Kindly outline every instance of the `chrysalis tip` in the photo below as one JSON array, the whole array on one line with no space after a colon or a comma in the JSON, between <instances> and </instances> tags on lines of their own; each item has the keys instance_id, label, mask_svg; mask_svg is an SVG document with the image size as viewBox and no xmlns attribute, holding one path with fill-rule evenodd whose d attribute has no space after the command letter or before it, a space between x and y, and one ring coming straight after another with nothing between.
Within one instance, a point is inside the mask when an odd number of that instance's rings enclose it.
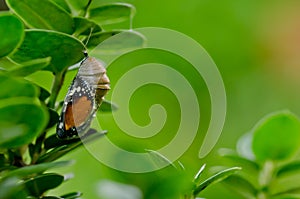
<instances>
[{"instance_id":1,"label":"chrysalis tip","mask_svg":"<svg viewBox=\"0 0 300 199\"><path fill-rule=\"evenodd\" d=\"M88 54L87 50L83 50L83 53L86 58L88 57Z\"/></svg>"}]
</instances>

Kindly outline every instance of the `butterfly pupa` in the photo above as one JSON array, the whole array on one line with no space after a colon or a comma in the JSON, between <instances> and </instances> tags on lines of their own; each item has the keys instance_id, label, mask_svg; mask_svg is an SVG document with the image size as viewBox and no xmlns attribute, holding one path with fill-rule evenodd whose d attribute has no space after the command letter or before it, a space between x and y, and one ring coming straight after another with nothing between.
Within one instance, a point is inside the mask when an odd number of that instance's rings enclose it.
<instances>
[{"instance_id":1,"label":"butterfly pupa","mask_svg":"<svg viewBox=\"0 0 300 199\"><path fill-rule=\"evenodd\" d=\"M86 57L81 63L78 71L69 88L63 103L61 114L56 129L56 133L59 139L70 139L84 136L90 126L92 120L95 116L96 112L100 106L106 94L110 88L110 82L105 70L104 63L100 61L93 57L89 57L85 52Z\"/></svg>"}]
</instances>

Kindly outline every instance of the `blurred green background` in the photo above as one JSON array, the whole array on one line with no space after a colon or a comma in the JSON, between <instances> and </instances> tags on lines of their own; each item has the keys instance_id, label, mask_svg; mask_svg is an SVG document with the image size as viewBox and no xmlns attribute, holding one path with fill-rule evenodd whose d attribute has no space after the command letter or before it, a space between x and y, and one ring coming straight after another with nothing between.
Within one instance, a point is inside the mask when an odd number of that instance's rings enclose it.
<instances>
[{"instance_id":1,"label":"blurred green background","mask_svg":"<svg viewBox=\"0 0 300 199\"><path fill-rule=\"evenodd\" d=\"M300 106L298 105L300 98L299 90L300 80L300 2L296 0L281 1L277 0L226 0L220 1L198 0L129 0L124 2L132 3L136 8L137 12L133 20L133 28L148 27L162 27L172 29L184 33L199 42L207 51L216 63L223 78L227 95L227 113L226 122L221 136L213 151L204 159L198 159L198 151L209 121L210 113L209 94L204 82L200 79L198 87L201 99L201 123L199 134L190 148L180 159L190 176L194 175L203 163L207 163L209 166L222 165L215 151L222 147L234 148L239 137L250 130L261 117L275 110L288 109L300 116ZM151 187L151 183L157 179L162 179L163 173L134 174L119 172L109 168L99 162L85 149L81 148L63 158L77 160L75 165L61 170L62 173L74 171L75 178L67 182L54 191L58 193L79 190L84 193L83 198L97 198L97 185L101 179L110 179L129 184L135 184L145 192ZM149 121L147 109L153 101L159 101L174 117L163 135L149 140L139 140L124 136L113 123L112 116L108 114L100 115L100 122L103 121L104 127L111 133L107 135L121 146L134 151L149 147L158 148L172 138L172 133L177 127L176 106L177 102L173 95L159 86L153 86L136 91L130 103L130 110L134 120L139 124L146 125ZM158 52L136 53L130 55L128 57L136 60L149 58L149 54L157 60L170 64L186 64L171 55ZM203 193L203 197L212 198L241 198L218 184L210 187ZM31 76L35 81L40 82L49 89L51 85L51 75L47 72L42 72ZM64 98L68 85L76 73L69 73L63 89L60 94L60 99ZM157 96L143 97L147 93L157 93ZM132 63L128 58L121 64ZM115 2L102 0L98 3Z\"/></svg>"}]
</instances>

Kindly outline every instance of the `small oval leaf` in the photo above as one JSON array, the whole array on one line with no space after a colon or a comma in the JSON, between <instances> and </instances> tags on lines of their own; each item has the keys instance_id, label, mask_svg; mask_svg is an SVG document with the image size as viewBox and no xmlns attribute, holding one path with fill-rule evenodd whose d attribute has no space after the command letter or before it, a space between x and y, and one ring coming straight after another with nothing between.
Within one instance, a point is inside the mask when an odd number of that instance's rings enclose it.
<instances>
[{"instance_id":1,"label":"small oval leaf","mask_svg":"<svg viewBox=\"0 0 300 199\"><path fill-rule=\"evenodd\" d=\"M87 43L87 48L93 48L100 44L102 42L110 37L111 37L117 34L121 33L121 31L119 30L112 30L114 31L109 31L96 33L92 34L92 35L89 39L87 38L82 42Z\"/></svg>"},{"instance_id":2,"label":"small oval leaf","mask_svg":"<svg viewBox=\"0 0 300 199\"><path fill-rule=\"evenodd\" d=\"M6 0L7 4L12 11L22 18L22 20L26 23L28 27L41 29L45 29L54 30L70 34L74 33L73 32L74 23L70 14L60 7L55 4L51 1L47 0L39 1L41 0Z\"/></svg>"},{"instance_id":3,"label":"small oval leaf","mask_svg":"<svg viewBox=\"0 0 300 199\"><path fill-rule=\"evenodd\" d=\"M39 30L26 30L25 33L25 37L23 42L16 52L12 55L10 57L12 60L18 63L26 62L35 59L50 57L52 58L50 63L45 69L53 72L58 73L65 70L69 66L73 65L83 59L84 55L83 53L84 45L77 39L66 34L53 31Z\"/></svg>"},{"instance_id":4,"label":"small oval leaf","mask_svg":"<svg viewBox=\"0 0 300 199\"><path fill-rule=\"evenodd\" d=\"M48 150L54 148L60 147L60 146L72 144L78 142L80 142L80 138L76 138L68 140L64 140L57 138L56 134L54 134L50 136L45 140L44 145L45 149Z\"/></svg>"},{"instance_id":5,"label":"small oval leaf","mask_svg":"<svg viewBox=\"0 0 300 199\"><path fill-rule=\"evenodd\" d=\"M75 27L74 35L88 35L96 33L101 31L102 30L100 26L95 23L91 21L86 18L80 17L74 17Z\"/></svg>"},{"instance_id":6,"label":"small oval leaf","mask_svg":"<svg viewBox=\"0 0 300 199\"><path fill-rule=\"evenodd\" d=\"M5 56L12 52L14 49L20 45L22 40L24 36L24 28L22 22L15 16L8 12L1 12L0 15L0 36L1 40L0 45L0 58Z\"/></svg>"},{"instance_id":7,"label":"small oval leaf","mask_svg":"<svg viewBox=\"0 0 300 199\"><path fill-rule=\"evenodd\" d=\"M45 109L39 105L33 100L30 98L11 98L4 100L0 100L0 147L7 148L13 148L18 147L31 142L34 138L40 134L45 127L48 121L48 115Z\"/></svg>"},{"instance_id":8,"label":"small oval leaf","mask_svg":"<svg viewBox=\"0 0 300 199\"><path fill-rule=\"evenodd\" d=\"M38 95L38 91L37 87L36 87L27 81L23 79L20 79L11 77L1 74L0 75L0 86L1 90L0 95L0 99L10 98L15 97L37 97Z\"/></svg>"},{"instance_id":9,"label":"small oval leaf","mask_svg":"<svg viewBox=\"0 0 300 199\"><path fill-rule=\"evenodd\" d=\"M253 153L252 149L252 145L253 133L246 133L240 137L236 145L236 149L239 155L244 157L250 160L255 160L255 155Z\"/></svg>"},{"instance_id":10,"label":"small oval leaf","mask_svg":"<svg viewBox=\"0 0 300 199\"><path fill-rule=\"evenodd\" d=\"M71 10L69 6L65 0L51 0L52 2L59 6L66 11L66 12L71 13Z\"/></svg>"},{"instance_id":11,"label":"small oval leaf","mask_svg":"<svg viewBox=\"0 0 300 199\"><path fill-rule=\"evenodd\" d=\"M33 165L32 165L16 169L8 173L4 176L5 178L15 176L22 178L26 178L33 175L34 174L38 174L43 172L49 169L57 168L71 165L75 162L73 161L62 161L58 162L42 163L41 164Z\"/></svg>"},{"instance_id":12,"label":"small oval leaf","mask_svg":"<svg viewBox=\"0 0 300 199\"><path fill-rule=\"evenodd\" d=\"M283 176L287 174L295 174L299 172L300 170L300 161L294 161L296 162L292 162L284 165L279 168L278 168L277 172L277 176L279 177Z\"/></svg>"},{"instance_id":13,"label":"small oval leaf","mask_svg":"<svg viewBox=\"0 0 300 199\"><path fill-rule=\"evenodd\" d=\"M244 197L244 198L251 199L256 199L257 192L258 192L257 190L250 182L243 178L237 175L232 175L222 181L223 185L224 184L230 189L238 193Z\"/></svg>"},{"instance_id":14,"label":"small oval leaf","mask_svg":"<svg viewBox=\"0 0 300 199\"><path fill-rule=\"evenodd\" d=\"M43 69L44 68L48 65L50 64L51 58L49 57L45 58L37 59L27 62L21 64L23 65L15 67L7 72L8 75L17 76L27 76L33 73Z\"/></svg>"},{"instance_id":15,"label":"small oval leaf","mask_svg":"<svg viewBox=\"0 0 300 199\"><path fill-rule=\"evenodd\" d=\"M238 166L249 169L250 170L253 172L259 172L260 166L259 164L252 160L248 159L245 157L241 156L234 151L230 149L227 149L223 148L218 151L220 155L221 156L229 160L236 166Z\"/></svg>"},{"instance_id":16,"label":"small oval leaf","mask_svg":"<svg viewBox=\"0 0 300 199\"><path fill-rule=\"evenodd\" d=\"M0 58L0 66L2 70L2 71L6 71L10 69L11 68L18 66L18 65L7 57L2 57L4 58Z\"/></svg>"},{"instance_id":17,"label":"small oval leaf","mask_svg":"<svg viewBox=\"0 0 300 199\"><path fill-rule=\"evenodd\" d=\"M28 199L26 198L27 194L25 192L23 185L20 184L18 179L14 177L12 178L5 179L0 181L0 195L1 199Z\"/></svg>"},{"instance_id":18,"label":"small oval leaf","mask_svg":"<svg viewBox=\"0 0 300 199\"><path fill-rule=\"evenodd\" d=\"M49 96L50 98L50 94L51 95L49 91L48 91L44 88L43 87L39 87L40 91L39 98L41 101L45 101Z\"/></svg>"},{"instance_id":19,"label":"small oval leaf","mask_svg":"<svg viewBox=\"0 0 300 199\"><path fill-rule=\"evenodd\" d=\"M71 9L72 9L74 15L76 15L76 16L86 9L88 7L90 0L66 0L66 1Z\"/></svg>"},{"instance_id":20,"label":"small oval leaf","mask_svg":"<svg viewBox=\"0 0 300 199\"><path fill-rule=\"evenodd\" d=\"M30 195L38 197L42 196L42 194L46 191L54 188L60 185L64 180L64 176L57 174L52 173L49 173L45 174L39 175L24 182L24 185L25 187L28 191Z\"/></svg>"},{"instance_id":21,"label":"small oval leaf","mask_svg":"<svg viewBox=\"0 0 300 199\"><path fill-rule=\"evenodd\" d=\"M49 117L49 121L47 127L46 127L47 129L53 127L55 125L56 125L59 120L59 115L54 109L48 108Z\"/></svg>"},{"instance_id":22,"label":"small oval leaf","mask_svg":"<svg viewBox=\"0 0 300 199\"><path fill-rule=\"evenodd\" d=\"M122 31L118 33L116 32L118 31L110 31L112 32L107 32L107 34L103 32L102 36L101 33L95 34L91 37L90 41L87 47L90 48L96 47L92 53L104 54L105 55L122 53L123 52L127 52L131 50L139 49L145 45L145 41L146 41L145 37L140 33L135 31ZM106 39L104 40L102 42L102 39Z\"/></svg>"},{"instance_id":23,"label":"small oval leaf","mask_svg":"<svg viewBox=\"0 0 300 199\"><path fill-rule=\"evenodd\" d=\"M283 160L290 157L296 153L299 148L300 144L300 122L297 116L287 111L282 111L280 112L272 113L264 118L255 126L254 130L253 141L252 145L253 151L257 159L261 161L272 160Z\"/></svg>"},{"instance_id":24,"label":"small oval leaf","mask_svg":"<svg viewBox=\"0 0 300 199\"><path fill-rule=\"evenodd\" d=\"M94 129L90 129L87 133L88 136L84 138L80 139L68 140L60 140L53 136L55 136L55 135L48 137L50 138L45 141L47 143L45 147L49 148L49 149L53 148L53 149L39 157L39 158L36 163L49 162L53 161L65 155L69 152L73 150L82 145L82 142L87 143L94 140L98 139L103 136L107 132L98 132Z\"/></svg>"},{"instance_id":25,"label":"small oval leaf","mask_svg":"<svg viewBox=\"0 0 300 199\"><path fill-rule=\"evenodd\" d=\"M50 151L44 154L38 158L37 162L38 164L42 163L49 162L53 161L61 157L78 146L80 146L79 142L77 145L67 146L69 145L64 145L57 147Z\"/></svg>"},{"instance_id":26,"label":"small oval leaf","mask_svg":"<svg viewBox=\"0 0 300 199\"><path fill-rule=\"evenodd\" d=\"M100 25L118 23L129 19L132 18L135 13L135 8L133 5L124 3L114 3L110 4L104 5L94 8L88 10L88 18L92 20L96 23Z\"/></svg>"}]
</instances>

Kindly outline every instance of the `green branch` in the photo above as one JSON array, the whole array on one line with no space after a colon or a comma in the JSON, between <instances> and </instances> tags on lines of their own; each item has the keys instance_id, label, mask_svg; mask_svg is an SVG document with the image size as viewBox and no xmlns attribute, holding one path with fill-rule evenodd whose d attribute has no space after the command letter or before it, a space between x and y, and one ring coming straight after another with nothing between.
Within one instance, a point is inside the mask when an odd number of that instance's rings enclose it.
<instances>
[{"instance_id":1,"label":"green branch","mask_svg":"<svg viewBox=\"0 0 300 199\"><path fill-rule=\"evenodd\" d=\"M55 106L55 103L60 90L61 90L61 86L62 87L65 75L66 72L64 71L62 72L60 72L55 75L54 78L53 84L51 90L51 95L49 101L47 105L49 108L53 108L54 110Z\"/></svg>"}]
</instances>

